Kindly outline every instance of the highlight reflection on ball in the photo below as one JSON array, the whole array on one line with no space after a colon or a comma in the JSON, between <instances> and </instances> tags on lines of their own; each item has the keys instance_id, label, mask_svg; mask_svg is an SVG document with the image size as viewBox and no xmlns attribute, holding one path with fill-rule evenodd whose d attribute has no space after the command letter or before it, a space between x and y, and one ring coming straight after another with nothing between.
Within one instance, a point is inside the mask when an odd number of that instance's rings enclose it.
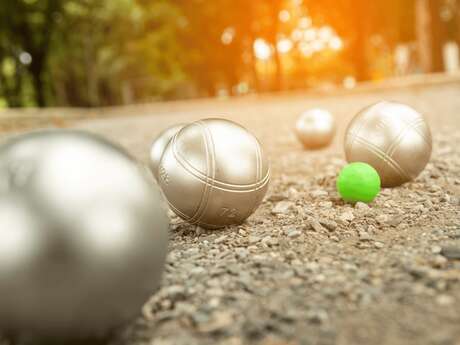
<instances>
[{"instance_id":1,"label":"highlight reflection on ball","mask_svg":"<svg viewBox=\"0 0 460 345\"><path fill-rule=\"evenodd\" d=\"M295 132L299 140L306 149L315 149L324 147L330 144L334 136L336 128L335 127L335 121L333 116L329 111L322 109L311 109L301 114L296 123Z\"/></svg>"},{"instance_id":2,"label":"highlight reflection on ball","mask_svg":"<svg viewBox=\"0 0 460 345\"><path fill-rule=\"evenodd\" d=\"M19 136L0 146L0 329L52 338L78 338L99 336L110 329L130 320L138 314L142 305L159 285L166 253L168 222L165 204L150 175L121 149L96 136L76 131L59 130L55 131L41 131Z\"/></svg>"},{"instance_id":3,"label":"highlight reflection on ball","mask_svg":"<svg viewBox=\"0 0 460 345\"><path fill-rule=\"evenodd\" d=\"M254 212L261 202L267 190L270 176L269 164L260 144L255 137L244 128L233 122L222 119L206 119L187 125L178 132L169 143L163 155L159 171L159 183L173 211L188 222L200 225L207 228L217 228L242 222Z\"/></svg>"},{"instance_id":4,"label":"highlight reflection on ball","mask_svg":"<svg viewBox=\"0 0 460 345\"><path fill-rule=\"evenodd\" d=\"M161 158L163 154L166 147L171 139L185 124L179 124L168 128L162 131L154 140L151 147L150 154L150 167L152 172L158 181L158 170Z\"/></svg>"},{"instance_id":5,"label":"highlight reflection on ball","mask_svg":"<svg viewBox=\"0 0 460 345\"><path fill-rule=\"evenodd\" d=\"M400 185L417 177L429 161L432 149L432 140L429 126L421 114L409 106L393 102L380 102L361 111L351 122L346 132L345 143L345 152L348 162L366 162L375 168L380 176L383 187L392 187Z\"/></svg>"}]
</instances>

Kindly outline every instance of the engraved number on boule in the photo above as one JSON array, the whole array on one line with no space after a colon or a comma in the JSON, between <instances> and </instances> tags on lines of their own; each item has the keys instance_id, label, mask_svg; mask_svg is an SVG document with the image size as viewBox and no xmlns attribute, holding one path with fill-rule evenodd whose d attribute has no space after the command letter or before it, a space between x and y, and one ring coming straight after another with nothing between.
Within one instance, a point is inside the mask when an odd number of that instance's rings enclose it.
<instances>
[{"instance_id":1,"label":"engraved number on boule","mask_svg":"<svg viewBox=\"0 0 460 345\"><path fill-rule=\"evenodd\" d=\"M160 177L166 185L169 185L170 181L170 179L169 175L166 170L163 166L160 166L159 173Z\"/></svg>"},{"instance_id":2,"label":"engraved number on boule","mask_svg":"<svg viewBox=\"0 0 460 345\"><path fill-rule=\"evenodd\" d=\"M220 216L230 218L236 218L238 215L238 210L234 208L223 207L221 210L220 215Z\"/></svg>"}]
</instances>

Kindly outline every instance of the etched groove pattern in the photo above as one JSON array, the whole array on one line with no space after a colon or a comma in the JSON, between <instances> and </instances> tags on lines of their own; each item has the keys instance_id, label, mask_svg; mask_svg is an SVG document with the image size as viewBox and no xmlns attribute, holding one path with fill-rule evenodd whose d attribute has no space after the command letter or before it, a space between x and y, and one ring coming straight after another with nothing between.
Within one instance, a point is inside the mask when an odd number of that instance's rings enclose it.
<instances>
[{"instance_id":1,"label":"etched groove pattern","mask_svg":"<svg viewBox=\"0 0 460 345\"><path fill-rule=\"evenodd\" d=\"M416 119L415 121L411 122L405 122L405 127L404 127L393 141L390 146L387 150L386 152L387 156L392 157L398 146L401 142L405 135L409 130L413 130L415 126L419 124L421 121L423 124L423 119Z\"/></svg>"},{"instance_id":2,"label":"etched groove pattern","mask_svg":"<svg viewBox=\"0 0 460 345\"><path fill-rule=\"evenodd\" d=\"M262 171L262 165L263 165L261 149L259 144L256 138L254 136L253 140L255 149L256 161L256 183L261 180L263 172ZM248 209L247 215L245 215L245 218L249 217L255 210L258 207L257 202L259 197L257 193L256 192L257 188L254 187L251 191L254 195L254 198L253 207L249 208ZM268 170L267 176L269 176L269 172Z\"/></svg>"},{"instance_id":3,"label":"etched groove pattern","mask_svg":"<svg viewBox=\"0 0 460 345\"><path fill-rule=\"evenodd\" d=\"M391 157L387 156L386 153L379 148L375 145L360 137L356 137L356 141L360 143L367 149L378 157L386 163L401 177L402 177L406 179L410 179L410 175L406 173L402 167Z\"/></svg>"},{"instance_id":4,"label":"etched groove pattern","mask_svg":"<svg viewBox=\"0 0 460 345\"><path fill-rule=\"evenodd\" d=\"M215 146L212 137L212 135L207 126L202 121L196 122L202 129L205 142L205 149L207 164L207 179L205 183L206 187L205 186L204 197L201 211L197 212L190 222L193 224L199 223L205 214L208 206L210 196L212 192L215 182L216 165L215 154Z\"/></svg>"},{"instance_id":5,"label":"etched groove pattern","mask_svg":"<svg viewBox=\"0 0 460 345\"><path fill-rule=\"evenodd\" d=\"M268 182L270 175L270 169L268 169L267 173L262 180L255 183L249 184L231 184L223 182L213 179L214 188L224 190L222 191L243 192L247 192L251 190L258 190L264 187ZM183 158L177 150L174 150L175 157L180 165L196 178L200 181L205 183L210 180L207 176L191 165Z\"/></svg>"},{"instance_id":6,"label":"etched groove pattern","mask_svg":"<svg viewBox=\"0 0 460 345\"><path fill-rule=\"evenodd\" d=\"M167 169L179 169L175 188L165 188L165 194L172 210L178 215L190 223L211 228L216 228L241 222L252 214L261 202L270 178L270 171L269 166L264 164L265 160L259 143L255 137L240 127L235 131L235 124L224 120L214 119L196 121L187 136L176 135L169 147L170 155L165 158L174 161ZM239 145L236 150L225 150L226 138L221 138L214 133L224 133L224 135L241 136L241 144L237 141L232 145ZM233 183L219 181L220 177L217 172L229 168L236 169L226 178ZM185 196L181 195L181 183L187 183L191 194ZM184 152L190 152L195 159L189 161ZM201 163L198 165L194 164L195 160ZM187 150L181 152L181 146ZM246 164L238 164L240 160ZM245 183L238 184L239 180ZM236 164L233 168L230 164ZM184 197L188 199L181 200Z\"/></svg>"},{"instance_id":7,"label":"etched groove pattern","mask_svg":"<svg viewBox=\"0 0 460 345\"><path fill-rule=\"evenodd\" d=\"M367 108L366 109L361 112L361 113L357 115L357 119L355 121L359 122L358 123L358 124L355 123L348 129L346 137L346 142L345 147L350 151L351 151L355 143L356 139L360 134L362 129L366 126L368 122L372 118L370 114L366 112Z\"/></svg>"},{"instance_id":8,"label":"etched groove pattern","mask_svg":"<svg viewBox=\"0 0 460 345\"><path fill-rule=\"evenodd\" d=\"M416 131L424 141L428 147L431 147L432 145L432 139L429 131L426 131L426 123L422 121L422 122L413 127L414 131ZM425 127L425 131L422 130L423 127ZM428 133L428 137L424 134L427 133Z\"/></svg>"}]
</instances>

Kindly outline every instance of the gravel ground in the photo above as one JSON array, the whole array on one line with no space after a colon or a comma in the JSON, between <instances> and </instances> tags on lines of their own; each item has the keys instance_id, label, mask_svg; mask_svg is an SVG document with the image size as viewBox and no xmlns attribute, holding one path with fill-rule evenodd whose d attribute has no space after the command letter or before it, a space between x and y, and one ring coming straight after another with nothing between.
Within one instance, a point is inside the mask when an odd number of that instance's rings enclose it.
<instances>
[{"instance_id":1,"label":"gravel ground","mask_svg":"<svg viewBox=\"0 0 460 345\"><path fill-rule=\"evenodd\" d=\"M162 288L146 304L139 319L118 334L112 343L162 345L227 344L299 345L322 344L407 344L460 345L460 82L441 85L373 91L337 96L308 97L300 94L218 101L199 101L158 106L140 106L113 110L119 117L110 119L82 121L72 125L99 133L121 144L140 159L146 161L150 142L159 131L172 124L213 116L225 117L240 122L258 136L270 156L273 174L269 192L260 208L244 224L217 231L209 231L183 223L172 215L170 249ZM361 108L382 99L402 101L415 107L427 115L434 135L434 152L428 167L415 181L398 188L384 190L372 204L347 205L340 200L335 189L335 180L338 172L345 163L342 145L344 129L351 118ZM339 132L330 148L319 151L304 151L292 133L293 123L300 112L312 106L325 107L337 116Z\"/></svg>"}]
</instances>

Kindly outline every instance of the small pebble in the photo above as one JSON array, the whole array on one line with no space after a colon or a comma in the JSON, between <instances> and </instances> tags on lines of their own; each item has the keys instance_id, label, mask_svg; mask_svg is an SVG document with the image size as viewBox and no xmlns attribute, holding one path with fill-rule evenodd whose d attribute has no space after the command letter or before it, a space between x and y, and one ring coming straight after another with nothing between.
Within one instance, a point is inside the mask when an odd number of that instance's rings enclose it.
<instances>
[{"instance_id":1,"label":"small pebble","mask_svg":"<svg viewBox=\"0 0 460 345\"><path fill-rule=\"evenodd\" d=\"M272 214L287 214L294 207L294 203L289 201L282 201L278 203L277 203L273 209L271 210Z\"/></svg>"},{"instance_id":2,"label":"small pebble","mask_svg":"<svg viewBox=\"0 0 460 345\"><path fill-rule=\"evenodd\" d=\"M301 232L297 230L292 230L288 232L287 235L290 238L295 238L300 236L301 234Z\"/></svg>"},{"instance_id":3,"label":"small pebble","mask_svg":"<svg viewBox=\"0 0 460 345\"><path fill-rule=\"evenodd\" d=\"M384 248L384 243L380 242L375 242L374 245L375 248L379 249Z\"/></svg>"},{"instance_id":4,"label":"small pebble","mask_svg":"<svg viewBox=\"0 0 460 345\"><path fill-rule=\"evenodd\" d=\"M445 295L443 294L436 297L436 303L441 306L447 306L452 305L455 301L455 299L451 296L449 295Z\"/></svg>"},{"instance_id":5,"label":"small pebble","mask_svg":"<svg viewBox=\"0 0 460 345\"><path fill-rule=\"evenodd\" d=\"M322 232L326 230L320 223L317 219L310 219L309 222L310 226L317 232Z\"/></svg>"},{"instance_id":6,"label":"small pebble","mask_svg":"<svg viewBox=\"0 0 460 345\"><path fill-rule=\"evenodd\" d=\"M431 253L436 254L440 254L442 250L442 247L435 245L436 246L432 246L431 249Z\"/></svg>"},{"instance_id":7,"label":"small pebble","mask_svg":"<svg viewBox=\"0 0 460 345\"><path fill-rule=\"evenodd\" d=\"M371 240L371 236L369 235L370 234L364 231L360 231L359 234L359 240L362 241L369 241Z\"/></svg>"},{"instance_id":8,"label":"small pebble","mask_svg":"<svg viewBox=\"0 0 460 345\"><path fill-rule=\"evenodd\" d=\"M355 208L361 210L367 210L371 208L365 203L361 202L357 202L355 205Z\"/></svg>"},{"instance_id":9,"label":"small pebble","mask_svg":"<svg viewBox=\"0 0 460 345\"><path fill-rule=\"evenodd\" d=\"M383 224L387 222L388 220L388 216L384 214L383 214L376 216L376 220L379 224Z\"/></svg>"},{"instance_id":10,"label":"small pebble","mask_svg":"<svg viewBox=\"0 0 460 345\"><path fill-rule=\"evenodd\" d=\"M338 224L334 221L324 219L320 219L322 220L319 220L320 224L324 226L327 230L331 231L331 232L336 230L338 226Z\"/></svg>"},{"instance_id":11,"label":"small pebble","mask_svg":"<svg viewBox=\"0 0 460 345\"><path fill-rule=\"evenodd\" d=\"M460 246L444 246L446 247L442 247L441 252L442 255L449 259L456 260L460 260Z\"/></svg>"},{"instance_id":12,"label":"small pebble","mask_svg":"<svg viewBox=\"0 0 460 345\"><path fill-rule=\"evenodd\" d=\"M340 220L344 222L346 222L353 221L355 217L354 216L352 212L350 211L349 211L342 213L340 216Z\"/></svg>"},{"instance_id":13,"label":"small pebble","mask_svg":"<svg viewBox=\"0 0 460 345\"><path fill-rule=\"evenodd\" d=\"M324 197L328 196L328 192L323 190L316 190L311 192L310 191L310 196L312 196L314 198Z\"/></svg>"}]
</instances>

